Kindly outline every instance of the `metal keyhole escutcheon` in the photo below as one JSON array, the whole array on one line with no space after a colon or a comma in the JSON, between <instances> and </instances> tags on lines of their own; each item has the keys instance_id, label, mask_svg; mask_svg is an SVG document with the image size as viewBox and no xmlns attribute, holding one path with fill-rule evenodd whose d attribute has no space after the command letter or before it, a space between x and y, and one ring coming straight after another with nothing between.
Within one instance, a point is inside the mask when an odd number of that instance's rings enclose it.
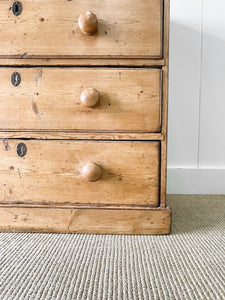
<instances>
[{"instance_id":1,"label":"metal keyhole escutcheon","mask_svg":"<svg viewBox=\"0 0 225 300\"><path fill-rule=\"evenodd\" d=\"M22 142L18 144L16 150L19 157L24 157L26 155L27 151L27 146L23 143Z\"/></svg>"},{"instance_id":2,"label":"metal keyhole escutcheon","mask_svg":"<svg viewBox=\"0 0 225 300\"><path fill-rule=\"evenodd\" d=\"M11 76L11 82L14 87L16 87L20 84L21 80L21 77L19 73L18 72L14 72Z\"/></svg>"},{"instance_id":3,"label":"metal keyhole escutcheon","mask_svg":"<svg viewBox=\"0 0 225 300\"><path fill-rule=\"evenodd\" d=\"M22 10L22 5L19 1L15 1L12 6L12 11L15 16L19 16L21 14Z\"/></svg>"}]
</instances>

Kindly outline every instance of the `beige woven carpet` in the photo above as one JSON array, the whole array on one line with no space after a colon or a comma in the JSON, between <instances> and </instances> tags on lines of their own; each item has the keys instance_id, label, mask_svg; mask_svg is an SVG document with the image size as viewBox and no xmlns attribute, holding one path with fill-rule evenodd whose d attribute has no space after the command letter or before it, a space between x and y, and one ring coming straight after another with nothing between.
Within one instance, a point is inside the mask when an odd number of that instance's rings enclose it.
<instances>
[{"instance_id":1,"label":"beige woven carpet","mask_svg":"<svg viewBox=\"0 0 225 300\"><path fill-rule=\"evenodd\" d=\"M168 201L173 210L173 217L172 234L168 236L116 236L59 234L38 234L0 233L0 299L8 300L25 299L125 299L192 299L213 299L225 299L225 196L170 196Z\"/></svg>"}]
</instances>

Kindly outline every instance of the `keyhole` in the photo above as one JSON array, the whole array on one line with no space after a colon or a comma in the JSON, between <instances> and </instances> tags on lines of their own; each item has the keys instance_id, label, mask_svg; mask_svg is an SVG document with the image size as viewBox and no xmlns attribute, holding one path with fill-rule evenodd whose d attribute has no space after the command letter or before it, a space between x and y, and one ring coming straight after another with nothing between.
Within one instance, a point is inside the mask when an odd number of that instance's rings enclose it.
<instances>
[{"instance_id":1,"label":"keyhole","mask_svg":"<svg viewBox=\"0 0 225 300\"><path fill-rule=\"evenodd\" d=\"M13 3L12 7L12 11L15 16L19 16L21 14L22 10L22 4L18 1L17 1Z\"/></svg>"},{"instance_id":2,"label":"keyhole","mask_svg":"<svg viewBox=\"0 0 225 300\"><path fill-rule=\"evenodd\" d=\"M21 143L18 144L16 148L17 153L19 157L24 157L25 156L27 152L27 148L25 144L21 142Z\"/></svg>"},{"instance_id":3,"label":"keyhole","mask_svg":"<svg viewBox=\"0 0 225 300\"><path fill-rule=\"evenodd\" d=\"M11 76L11 81L12 85L16 87L20 84L21 80L21 77L19 73L18 72L14 72Z\"/></svg>"}]
</instances>

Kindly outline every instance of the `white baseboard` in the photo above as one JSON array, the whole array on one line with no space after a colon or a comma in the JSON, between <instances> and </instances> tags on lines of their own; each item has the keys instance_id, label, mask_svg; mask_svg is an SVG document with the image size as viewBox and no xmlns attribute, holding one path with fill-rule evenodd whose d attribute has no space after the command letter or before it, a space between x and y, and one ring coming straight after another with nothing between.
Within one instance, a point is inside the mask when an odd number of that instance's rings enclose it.
<instances>
[{"instance_id":1,"label":"white baseboard","mask_svg":"<svg viewBox=\"0 0 225 300\"><path fill-rule=\"evenodd\" d=\"M202 169L176 168L168 168L167 179L167 193L170 194L225 194L225 169Z\"/></svg>"}]
</instances>

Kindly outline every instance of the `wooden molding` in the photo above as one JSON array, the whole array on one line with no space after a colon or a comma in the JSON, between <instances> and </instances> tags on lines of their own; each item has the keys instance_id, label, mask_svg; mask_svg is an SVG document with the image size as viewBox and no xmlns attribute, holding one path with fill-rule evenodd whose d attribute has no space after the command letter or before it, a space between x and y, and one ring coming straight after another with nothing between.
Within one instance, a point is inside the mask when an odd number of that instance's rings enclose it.
<instances>
[{"instance_id":1,"label":"wooden molding","mask_svg":"<svg viewBox=\"0 0 225 300\"><path fill-rule=\"evenodd\" d=\"M37 208L7 207L0 206L0 213L1 217L0 222L0 231L33 232L45 232L68 233L108 234L167 234L170 232L171 220L171 210L167 208L130 210L120 209L104 209L82 208L65 209L59 208L45 208L47 209Z\"/></svg>"}]
</instances>

